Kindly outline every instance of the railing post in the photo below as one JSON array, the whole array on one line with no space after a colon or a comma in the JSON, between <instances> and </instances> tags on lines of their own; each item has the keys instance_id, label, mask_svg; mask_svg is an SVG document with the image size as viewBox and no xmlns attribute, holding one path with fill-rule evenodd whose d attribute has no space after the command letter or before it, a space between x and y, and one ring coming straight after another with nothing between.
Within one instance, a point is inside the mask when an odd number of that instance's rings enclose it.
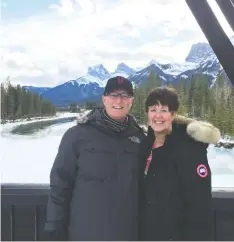
<instances>
[{"instance_id":1,"label":"railing post","mask_svg":"<svg viewBox=\"0 0 234 242\"><path fill-rule=\"evenodd\" d=\"M214 241L218 240L217 239L217 232L216 223L217 225L216 220L216 209L214 209L213 212L213 221L214 235Z\"/></svg>"},{"instance_id":2,"label":"railing post","mask_svg":"<svg viewBox=\"0 0 234 242\"><path fill-rule=\"evenodd\" d=\"M39 210L38 212L39 208L38 206L35 206L34 219L34 241L38 241L38 220Z\"/></svg>"},{"instance_id":3,"label":"railing post","mask_svg":"<svg viewBox=\"0 0 234 242\"><path fill-rule=\"evenodd\" d=\"M15 224L14 226L15 222L14 220L15 218L15 213L14 215L15 209L14 205L11 205L10 210L10 241L14 241L14 234Z\"/></svg>"}]
</instances>

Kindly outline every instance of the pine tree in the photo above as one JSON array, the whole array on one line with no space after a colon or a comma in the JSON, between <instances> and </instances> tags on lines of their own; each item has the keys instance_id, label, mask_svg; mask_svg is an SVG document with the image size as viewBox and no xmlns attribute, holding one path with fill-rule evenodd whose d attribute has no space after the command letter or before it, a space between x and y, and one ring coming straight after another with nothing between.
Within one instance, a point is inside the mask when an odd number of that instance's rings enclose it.
<instances>
[{"instance_id":1,"label":"pine tree","mask_svg":"<svg viewBox=\"0 0 234 242\"><path fill-rule=\"evenodd\" d=\"M78 111L77 104L75 103L71 103L69 108L70 110L70 112L75 113Z\"/></svg>"},{"instance_id":2,"label":"pine tree","mask_svg":"<svg viewBox=\"0 0 234 242\"><path fill-rule=\"evenodd\" d=\"M208 116L207 121L212 123L213 125L217 126L217 120L215 114L215 113L211 107L208 107Z\"/></svg>"},{"instance_id":3,"label":"pine tree","mask_svg":"<svg viewBox=\"0 0 234 242\"><path fill-rule=\"evenodd\" d=\"M178 109L178 114L187 116L188 114L188 107L186 98L187 96L187 87L186 89L187 81L184 79L182 79L179 87L178 88L178 94L180 102L179 111Z\"/></svg>"},{"instance_id":4,"label":"pine tree","mask_svg":"<svg viewBox=\"0 0 234 242\"><path fill-rule=\"evenodd\" d=\"M27 98L28 99L27 95L27 91L23 88L22 87L21 94L21 106L22 118L23 118L27 117L28 113L28 102Z\"/></svg>"},{"instance_id":5,"label":"pine tree","mask_svg":"<svg viewBox=\"0 0 234 242\"><path fill-rule=\"evenodd\" d=\"M1 120L4 121L6 117L6 106L5 101L6 91L3 83L1 83Z\"/></svg>"},{"instance_id":6,"label":"pine tree","mask_svg":"<svg viewBox=\"0 0 234 242\"><path fill-rule=\"evenodd\" d=\"M187 110L185 105L181 102L180 101L180 105L178 111L177 111L179 115L187 116Z\"/></svg>"},{"instance_id":7,"label":"pine tree","mask_svg":"<svg viewBox=\"0 0 234 242\"><path fill-rule=\"evenodd\" d=\"M204 99L206 98L203 97L202 101L203 99L203 103L201 105L200 112L200 116L201 120L207 120L207 113L206 115L207 110L205 108L205 103Z\"/></svg>"},{"instance_id":8,"label":"pine tree","mask_svg":"<svg viewBox=\"0 0 234 242\"><path fill-rule=\"evenodd\" d=\"M7 117L8 119L13 120L15 119L15 96L14 87L11 85L10 80L7 85L6 103Z\"/></svg>"},{"instance_id":9,"label":"pine tree","mask_svg":"<svg viewBox=\"0 0 234 242\"><path fill-rule=\"evenodd\" d=\"M233 97L231 96L232 92L233 91L231 91L229 96L227 100L226 116L227 120L226 119L227 123L226 121L227 127L227 132L228 132L230 136L234 137L234 110Z\"/></svg>"},{"instance_id":10,"label":"pine tree","mask_svg":"<svg viewBox=\"0 0 234 242\"><path fill-rule=\"evenodd\" d=\"M41 114L41 109L40 100L40 96L36 93L34 93L33 96L33 101L34 115L36 116L40 116Z\"/></svg>"},{"instance_id":11,"label":"pine tree","mask_svg":"<svg viewBox=\"0 0 234 242\"><path fill-rule=\"evenodd\" d=\"M220 97L219 103L217 108L217 112L216 114L218 118L218 124L223 135L227 134L226 133L226 124L225 126L226 121L225 108L226 110L224 97L224 93L222 90Z\"/></svg>"},{"instance_id":12,"label":"pine tree","mask_svg":"<svg viewBox=\"0 0 234 242\"><path fill-rule=\"evenodd\" d=\"M147 90L146 91L147 94L152 90L157 87L161 86L161 82L159 78L152 72L150 72L148 79L143 87Z\"/></svg>"},{"instance_id":13,"label":"pine tree","mask_svg":"<svg viewBox=\"0 0 234 242\"><path fill-rule=\"evenodd\" d=\"M138 87L135 91L134 98L133 107L132 105L131 113L136 119L137 121L141 124L145 123L146 117L144 105L146 97L146 88L144 87Z\"/></svg>"},{"instance_id":14,"label":"pine tree","mask_svg":"<svg viewBox=\"0 0 234 242\"><path fill-rule=\"evenodd\" d=\"M44 105L46 112L47 113L53 115L56 113L56 109L54 105L48 100L45 106L44 102L45 102L42 98L42 97L37 94L27 91L19 85L15 86L13 86L10 82L10 78L8 77L5 82L5 84L1 83L1 118L5 120L9 119L14 120L17 118L21 118L32 117L40 115L41 113L42 106Z\"/></svg>"},{"instance_id":15,"label":"pine tree","mask_svg":"<svg viewBox=\"0 0 234 242\"><path fill-rule=\"evenodd\" d=\"M207 76L205 76L204 75L203 80L202 84L203 82L202 99L203 97L202 103L204 106L204 113L206 116L207 118L209 103L210 105L210 95L209 84Z\"/></svg>"},{"instance_id":16,"label":"pine tree","mask_svg":"<svg viewBox=\"0 0 234 242\"><path fill-rule=\"evenodd\" d=\"M188 94L188 111L190 116L193 117L195 116L195 110L194 97L196 93L195 94L196 84L196 79L193 77L192 77L190 82Z\"/></svg>"},{"instance_id":17,"label":"pine tree","mask_svg":"<svg viewBox=\"0 0 234 242\"><path fill-rule=\"evenodd\" d=\"M20 85L16 85L18 86L14 87L14 103L15 101L14 105L15 109L14 107L14 114L16 118L20 116L18 115L22 116L20 115L18 110L21 102L21 89Z\"/></svg>"},{"instance_id":18,"label":"pine tree","mask_svg":"<svg viewBox=\"0 0 234 242\"><path fill-rule=\"evenodd\" d=\"M33 117L34 112L33 111L33 107L34 109L33 104L33 93L32 93L28 91L26 96L27 102L27 117L29 118Z\"/></svg>"},{"instance_id":19,"label":"pine tree","mask_svg":"<svg viewBox=\"0 0 234 242\"><path fill-rule=\"evenodd\" d=\"M218 100L220 99L221 94L220 92L224 86L224 80L221 74L219 73L216 78L215 84L214 85L215 99Z\"/></svg>"}]
</instances>

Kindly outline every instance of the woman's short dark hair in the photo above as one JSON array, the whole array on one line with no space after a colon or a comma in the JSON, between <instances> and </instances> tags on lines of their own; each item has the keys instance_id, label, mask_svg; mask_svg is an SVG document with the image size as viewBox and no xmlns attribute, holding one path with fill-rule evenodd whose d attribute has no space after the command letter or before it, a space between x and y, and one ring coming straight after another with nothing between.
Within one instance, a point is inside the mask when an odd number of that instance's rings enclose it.
<instances>
[{"instance_id":1,"label":"woman's short dark hair","mask_svg":"<svg viewBox=\"0 0 234 242\"><path fill-rule=\"evenodd\" d=\"M145 109L147 113L150 106L158 105L162 105L168 106L170 112L171 111L177 111L179 107L180 103L179 102L179 98L177 93L175 89L174 88L166 87L158 87L154 89L149 93L145 103Z\"/></svg>"}]
</instances>

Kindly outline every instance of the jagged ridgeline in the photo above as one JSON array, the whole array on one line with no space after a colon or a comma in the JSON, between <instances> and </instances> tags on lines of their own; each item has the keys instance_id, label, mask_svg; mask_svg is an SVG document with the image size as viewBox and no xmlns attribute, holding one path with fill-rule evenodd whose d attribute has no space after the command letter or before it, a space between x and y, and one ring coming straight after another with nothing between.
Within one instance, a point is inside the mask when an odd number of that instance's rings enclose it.
<instances>
[{"instance_id":1,"label":"jagged ridgeline","mask_svg":"<svg viewBox=\"0 0 234 242\"><path fill-rule=\"evenodd\" d=\"M1 83L1 122L3 123L7 120L14 120L22 118L28 118L46 116L50 116L55 115L56 109L54 105L48 100L44 99L38 94L25 89L19 85L15 86L11 85L9 77L5 82L6 83Z\"/></svg>"},{"instance_id":2,"label":"jagged ridgeline","mask_svg":"<svg viewBox=\"0 0 234 242\"><path fill-rule=\"evenodd\" d=\"M200 75L186 79L181 78L180 82L173 82L161 81L152 71L144 84L135 87L135 92L134 103L131 112L140 124L146 124L147 117L146 115L144 106L147 94L154 88L160 86L169 86L175 88L180 98L180 105L179 114L189 117L210 122L219 128L223 136L227 135L233 137L234 137L234 89L229 82L221 72L217 75L216 79L213 83L209 83L206 75Z\"/></svg>"}]
</instances>

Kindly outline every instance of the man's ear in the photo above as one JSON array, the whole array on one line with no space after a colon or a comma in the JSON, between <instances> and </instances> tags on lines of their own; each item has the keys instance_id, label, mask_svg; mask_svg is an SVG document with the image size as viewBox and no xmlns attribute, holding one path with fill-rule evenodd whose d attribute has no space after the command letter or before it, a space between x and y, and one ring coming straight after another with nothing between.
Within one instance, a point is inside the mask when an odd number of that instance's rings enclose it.
<instances>
[{"instance_id":1,"label":"man's ear","mask_svg":"<svg viewBox=\"0 0 234 242\"><path fill-rule=\"evenodd\" d=\"M103 105L105 106L106 98L107 97L103 95L102 98Z\"/></svg>"}]
</instances>

